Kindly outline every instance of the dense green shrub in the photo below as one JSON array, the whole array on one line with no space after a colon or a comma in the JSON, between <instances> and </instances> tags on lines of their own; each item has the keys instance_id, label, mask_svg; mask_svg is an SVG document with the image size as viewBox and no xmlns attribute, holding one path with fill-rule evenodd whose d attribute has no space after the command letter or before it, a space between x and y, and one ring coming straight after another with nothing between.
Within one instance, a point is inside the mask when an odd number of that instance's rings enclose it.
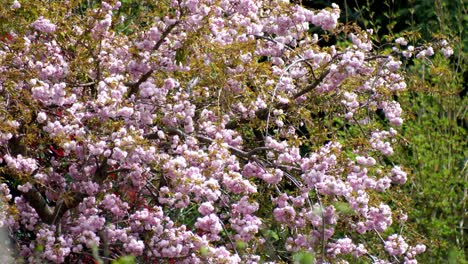
<instances>
[{"instance_id":1,"label":"dense green shrub","mask_svg":"<svg viewBox=\"0 0 468 264\"><path fill-rule=\"evenodd\" d=\"M467 136L468 122L467 111L466 80L468 75L467 58L468 38L465 30L468 20L467 5L462 1L424 0L402 1L367 1L342 1L342 6L346 6L346 15L342 18L348 22L356 21L365 27L377 29L377 37L373 40L384 48L383 44L398 36L405 36L413 44L435 41L446 35L452 40L455 48L455 55L449 60L440 56L431 61L423 60L412 60L406 66L408 77L408 92L399 96L397 100L407 112L402 138L406 143L396 161L405 165L412 172L411 183L407 188L408 206L411 229L416 231L415 236L427 241L429 248L423 263L466 263L467 248L466 239L467 163L468 159Z\"/></svg>"}]
</instances>

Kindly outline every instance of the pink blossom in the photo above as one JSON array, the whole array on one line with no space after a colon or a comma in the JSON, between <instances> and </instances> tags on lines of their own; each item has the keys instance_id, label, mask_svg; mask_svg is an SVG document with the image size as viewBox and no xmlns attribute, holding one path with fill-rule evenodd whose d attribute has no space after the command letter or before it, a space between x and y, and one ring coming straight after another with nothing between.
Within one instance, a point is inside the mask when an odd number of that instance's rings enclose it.
<instances>
[{"instance_id":1,"label":"pink blossom","mask_svg":"<svg viewBox=\"0 0 468 264\"><path fill-rule=\"evenodd\" d=\"M38 113L37 117L37 121L40 123L42 123L47 120L47 115L43 112L39 112L41 113Z\"/></svg>"},{"instance_id":2,"label":"pink blossom","mask_svg":"<svg viewBox=\"0 0 468 264\"><path fill-rule=\"evenodd\" d=\"M405 183L407 179L407 175L406 172L403 171L400 166L395 166L392 170L391 172L392 174L391 178L393 183L402 184L404 184Z\"/></svg>"},{"instance_id":3,"label":"pink blossom","mask_svg":"<svg viewBox=\"0 0 468 264\"><path fill-rule=\"evenodd\" d=\"M340 254L347 254L352 252L356 247L350 238L342 238L333 243L329 243L327 251L327 254L332 255L330 256L335 257Z\"/></svg>"},{"instance_id":4,"label":"pink blossom","mask_svg":"<svg viewBox=\"0 0 468 264\"><path fill-rule=\"evenodd\" d=\"M24 193L25 193L32 189L32 186L30 182L25 183L27 184L22 185L18 185L17 189L18 187L18 191L19 190Z\"/></svg>"},{"instance_id":5,"label":"pink blossom","mask_svg":"<svg viewBox=\"0 0 468 264\"><path fill-rule=\"evenodd\" d=\"M202 218L198 218L196 224L195 222L195 227L209 233L211 235L210 239L214 240L218 240L219 238L218 233L221 232L222 228L221 223L220 225L219 219L215 214L212 214L205 216Z\"/></svg>"},{"instance_id":6,"label":"pink blossom","mask_svg":"<svg viewBox=\"0 0 468 264\"><path fill-rule=\"evenodd\" d=\"M213 204L209 202L205 202L203 203L202 203L198 209L198 210L201 214L206 216L207 215L211 214L214 210Z\"/></svg>"},{"instance_id":7,"label":"pink blossom","mask_svg":"<svg viewBox=\"0 0 468 264\"><path fill-rule=\"evenodd\" d=\"M128 243L124 244L124 248L125 247L127 252L135 255L138 256L142 254L145 247L144 242L141 240L137 240L133 238Z\"/></svg>"},{"instance_id":8,"label":"pink blossom","mask_svg":"<svg viewBox=\"0 0 468 264\"><path fill-rule=\"evenodd\" d=\"M273 212L273 214L276 220L281 223L288 224L292 224L296 216L296 212L293 207L289 206L286 206L282 208L276 208Z\"/></svg>"},{"instance_id":9,"label":"pink blossom","mask_svg":"<svg viewBox=\"0 0 468 264\"><path fill-rule=\"evenodd\" d=\"M49 21L51 20L46 19L41 16L34 22L30 25L36 30L45 33L51 33L55 32L57 26L54 24Z\"/></svg>"},{"instance_id":10,"label":"pink blossom","mask_svg":"<svg viewBox=\"0 0 468 264\"><path fill-rule=\"evenodd\" d=\"M9 7L12 9L18 9L22 6L21 5L17 0L15 0L11 6Z\"/></svg>"},{"instance_id":11,"label":"pink blossom","mask_svg":"<svg viewBox=\"0 0 468 264\"><path fill-rule=\"evenodd\" d=\"M404 39L406 38L400 37L396 39L395 38L395 43L400 44L401 46L405 46L409 43Z\"/></svg>"},{"instance_id":12,"label":"pink blossom","mask_svg":"<svg viewBox=\"0 0 468 264\"><path fill-rule=\"evenodd\" d=\"M286 1L240 0L175 0L156 7L153 17L142 27L131 27L132 32L121 32L122 17L113 17L121 2L104 2L88 8L89 18L76 17L76 12L51 12L58 15L54 20L70 22L58 36L58 27L42 17L30 25L32 30L19 30L14 38L24 44L0 50L0 91L7 92L1 104L10 114L3 116L0 134L0 166L20 184L8 181L1 186L0 209L14 214L0 213L0 223L16 234L30 234L35 238L16 236L15 240L25 262L79 262L97 246L101 254L108 247L112 258L133 253L142 262L173 261L183 264L220 263L256 263L269 258L264 251L272 243L286 257L300 251L324 253L328 261L336 262L378 254L384 249L402 262L415 263L415 256L426 249L421 245L411 246L397 236L390 236L383 247L373 247L370 253L358 241L362 233L371 238L390 229L394 214L378 193L408 180L401 167L382 162L397 149L396 126L402 126L404 111L393 96L406 88L402 60L373 49L372 30L358 30L338 23L340 12L338 5L315 11ZM398 38L389 50L409 58L415 54L428 58L439 45L447 56L453 52L446 42L427 48L408 46L406 39ZM323 46L318 34L310 34L312 24L325 30L341 44ZM376 129L388 126L371 114L377 109L382 109L390 127L386 130ZM397 208L396 221L401 224L404 212ZM341 134L327 125L346 128ZM12 78L27 71L27 78ZM19 196L10 202L15 187ZM17 108L30 98L27 107ZM375 257L374 263L387 263Z\"/></svg>"},{"instance_id":13,"label":"pink blossom","mask_svg":"<svg viewBox=\"0 0 468 264\"><path fill-rule=\"evenodd\" d=\"M396 234L392 234L394 235L389 236L386 242L385 243L385 250L391 255L400 255L404 254L407 250L409 246L401 236Z\"/></svg>"},{"instance_id":14,"label":"pink blossom","mask_svg":"<svg viewBox=\"0 0 468 264\"><path fill-rule=\"evenodd\" d=\"M443 52L444 57L448 58L449 57L452 55L453 55L454 52L452 48L450 47L444 47L440 50Z\"/></svg>"}]
</instances>

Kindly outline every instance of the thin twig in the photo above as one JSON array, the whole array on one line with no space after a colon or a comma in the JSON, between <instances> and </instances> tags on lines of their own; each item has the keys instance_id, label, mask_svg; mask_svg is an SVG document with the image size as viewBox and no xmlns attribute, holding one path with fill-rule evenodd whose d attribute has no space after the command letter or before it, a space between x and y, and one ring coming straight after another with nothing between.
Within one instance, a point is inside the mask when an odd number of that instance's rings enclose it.
<instances>
[{"instance_id":1,"label":"thin twig","mask_svg":"<svg viewBox=\"0 0 468 264\"><path fill-rule=\"evenodd\" d=\"M380 234L376 229L373 229L376 234L377 234L379 238L382 242L383 243L385 244L385 241ZM393 255L393 257L397 263L401 263L400 262L397 257Z\"/></svg>"},{"instance_id":2,"label":"thin twig","mask_svg":"<svg viewBox=\"0 0 468 264\"><path fill-rule=\"evenodd\" d=\"M276 93L279 86L283 78L289 71L289 70L297 64L301 62L306 61L306 59L298 59L286 67L281 75L278 80L273 91L273 93L271 99L270 107L268 108L268 112L266 120L266 125L265 132L266 136L268 136L269 120L270 120L271 110L273 106L273 102L276 96Z\"/></svg>"},{"instance_id":3,"label":"thin twig","mask_svg":"<svg viewBox=\"0 0 468 264\"><path fill-rule=\"evenodd\" d=\"M67 85L75 87L88 87L93 86L97 83L94 81L93 82L83 83L67 83Z\"/></svg>"},{"instance_id":4,"label":"thin twig","mask_svg":"<svg viewBox=\"0 0 468 264\"><path fill-rule=\"evenodd\" d=\"M233 248L233 249L237 255L239 255L237 249L236 245L233 241L228 233L228 232L223 222L224 221L219 221L219 222L221 225L223 229Z\"/></svg>"},{"instance_id":5,"label":"thin twig","mask_svg":"<svg viewBox=\"0 0 468 264\"><path fill-rule=\"evenodd\" d=\"M325 228L324 213L324 209L320 196L316 187L315 186L315 191L320 208L321 214L322 224L321 228L322 250L322 261L326 260L325 259L325 246L326 248L325 239Z\"/></svg>"}]
</instances>

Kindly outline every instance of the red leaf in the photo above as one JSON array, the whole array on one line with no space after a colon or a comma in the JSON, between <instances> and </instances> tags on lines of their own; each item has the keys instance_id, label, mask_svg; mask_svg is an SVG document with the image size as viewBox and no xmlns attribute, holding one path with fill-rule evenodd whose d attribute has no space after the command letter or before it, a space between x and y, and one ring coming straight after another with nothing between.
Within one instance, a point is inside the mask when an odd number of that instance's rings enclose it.
<instances>
[{"instance_id":1,"label":"red leaf","mask_svg":"<svg viewBox=\"0 0 468 264\"><path fill-rule=\"evenodd\" d=\"M57 148L59 149L54 148L54 146L50 145L49 148L56 156L60 157L64 157L64 150L61 148Z\"/></svg>"},{"instance_id":2,"label":"red leaf","mask_svg":"<svg viewBox=\"0 0 468 264\"><path fill-rule=\"evenodd\" d=\"M5 34L7 35L1 36L0 37L0 41L5 42L11 42L13 39L13 35L12 35L9 33Z\"/></svg>"}]
</instances>

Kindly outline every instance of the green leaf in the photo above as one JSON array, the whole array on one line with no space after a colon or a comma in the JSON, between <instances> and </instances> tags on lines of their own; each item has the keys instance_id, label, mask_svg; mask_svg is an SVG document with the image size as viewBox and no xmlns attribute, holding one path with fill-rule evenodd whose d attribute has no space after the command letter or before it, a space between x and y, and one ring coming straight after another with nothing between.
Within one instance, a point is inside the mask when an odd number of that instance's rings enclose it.
<instances>
[{"instance_id":1,"label":"green leaf","mask_svg":"<svg viewBox=\"0 0 468 264\"><path fill-rule=\"evenodd\" d=\"M236 241L236 246L238 250L242 250L246 248L247 246L248 245L244 242L239 240Z\"/></svg>"},{"instance_id":2,"label":"green leaf","mask_svg":"<svg viewBox=\"0 0 468 264\"><path fill-rule=\"evenodd\" d=\"M294 264L312 264L316 263L314 254L309 252L299 252L293 255Z\"/></svg>"},{"instance_id":3,"label":"green leaf","mask_svg":"<svg viewBox=\"0 0 468 264\"><path fill-rule=\"evenodd\" d=\"M354 215L355 213L355 212L348 203L342 202L335 202L334 205L335 209L342 214L347 215Z\"/></svg>"},{"instance_id":4,"label":"green leaf","mask_svg":"<svg viewBox=\"0 0 468 264\"><path fill-rule=\"evenodd\" d=\"M279 240L279 235L277 234L278 233L272 230L267 230L267 235L275 240Z\"/></svg>"},{"instance_id":5,"label":"green leaf","mask_svg":"<svg viewBox=\"0 0 468 264\"><path fill-rule=\"evenodd\" d=\"M131 256L124 256L119 258L119 259L112 261L112 264L134 264L136 263L136 259L135 256L129 255Z\"/></svg>"},{"instance_id":6,"label":"green leaf","mask_svg":"<svg viewBox=\"0 0 468 264\"><path fill-rule=\"evenodd\" d=\"M454 264L458 263L457 258L458 260L458 249L454 247L451 247L453 248L449 248L451 249L449 250L447 259L449 264Z\"/></svg>"},{"instance_id":7,"label":"green leaf","mask_svg":"<svg viewBox=\"0 0 468 264\"><path fill-rule=\"evenodd\" d=\"M187 53L185 49L181 48L179 49L177 49L176 52L175 59L178 64L180 63L184 63L186 58Z\"/></svg>"},{"instance_id":8,"label":"green leaf","mask_svg":"<svg viewBox=\"0 0 468 264\"><path fill-rule=\"evenodd\" d=\"M99 256L99 250L97 246L95 245L93 245L92 248L92 254L94 258L98 263L99 264L103 264L103 262L101 258Z\"/></svg>"},{"instance_id":9,"label":"green leaf","mask_svg":"<svg viewBox=\"0 0 468 264\"><path fill-rule=\"evenodd\" d=\"M209 250L206 246L202 246L199 250L200 251L200 255L204 257L208 256L209 254Z\"/></svg>"},{"instance_id":10,"label":"green leaf","mask_svg":"<svg viewBox=\"0 0 468 264\"><path fill-rule=\"evenodd\" d=\"M40 244L39 244L35 247L35 251L38 252L43 252L44 250L44 245Z\"/></svg>"}]
</instances>

